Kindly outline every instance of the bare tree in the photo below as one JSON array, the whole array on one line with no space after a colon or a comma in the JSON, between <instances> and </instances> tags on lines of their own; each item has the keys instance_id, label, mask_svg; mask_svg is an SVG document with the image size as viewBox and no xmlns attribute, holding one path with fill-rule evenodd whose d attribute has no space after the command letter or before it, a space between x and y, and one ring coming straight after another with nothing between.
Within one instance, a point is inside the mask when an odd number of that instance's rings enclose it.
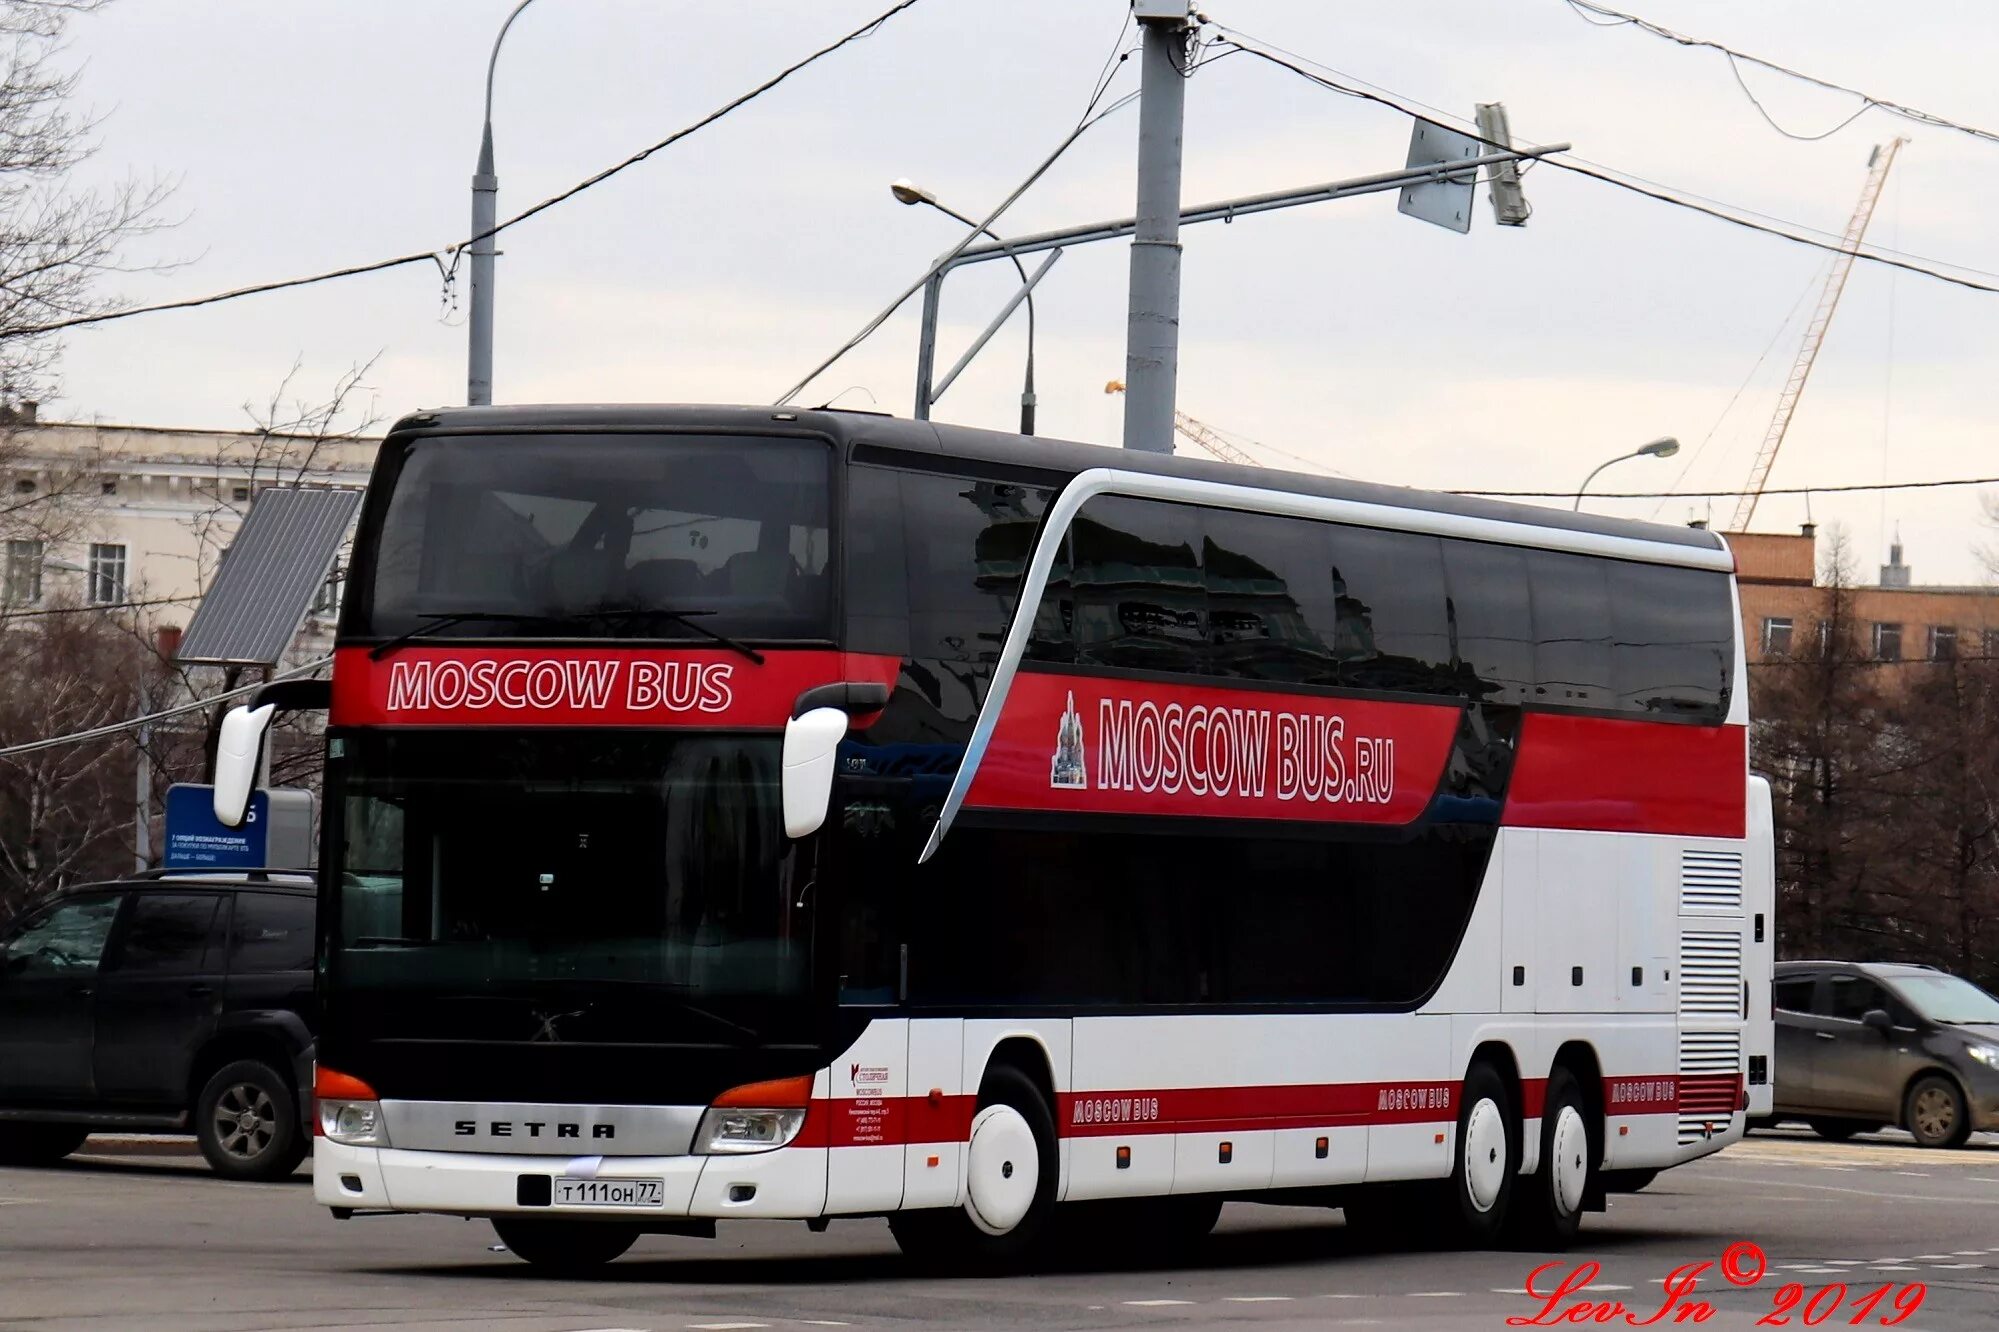
<instances>
[{"instance_id":1,"label":"bare tree","mask_svg":"<svg viewBox=\"0 0 1999 1332\"><path fill-rule=\"evenodd\" d=\"M68 25L74 17L96 11L108 0L0 0L0 392L10 404L49 397L61 345L39 330L51 322L115 307L117 298L104 293L100 280L108 273L134 271L125 259L129 243L166 225L160 213L172 189L167 183L130 180L106 189L79 189L70 176L95 151L94 122L72 109L79 76L61 62Z\"/></svg>"}]
</instances>

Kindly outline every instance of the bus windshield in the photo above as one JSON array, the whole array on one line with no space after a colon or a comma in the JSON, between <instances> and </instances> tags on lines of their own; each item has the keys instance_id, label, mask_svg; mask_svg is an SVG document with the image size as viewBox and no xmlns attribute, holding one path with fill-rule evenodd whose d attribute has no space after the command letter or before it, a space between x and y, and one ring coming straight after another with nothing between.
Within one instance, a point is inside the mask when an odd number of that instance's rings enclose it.
<instances>
[{"instance_id":1,"label":"bus windshield","mask_svg":"<svg viewBox=\"0 0 1999 1332\"><path fill-rule=\"evenodd\" d=\"M336 731L329 771L335 860L330 877L336 910L328 928L332 980L340 992L402 997L436 1017L434 999L467 995L526 1002L551 1012L584 1007L539 1000L621 996L634 1021L651 1021L660 1001L694 1011L695 1037L724 1041L764 1031L772 1015L796 1015L807 995L811 938L780 819L778 736L650 733ZM600 1027L617 1006L607 1004L568 1039L635 1039ZM532 1039L534 1032L490 1032L495 1039Z\"/></svg>"},{"instance_id":2,"label":"bus windshield","mask_svg":"<svg viewBox=\"0 0 1999 1332\"><path fill-rule=\"evenodd\" d=\"M829 445L814 440L685 435L595 435L432 436L392 443L375 481L344 633L354 637L540 636L583 637L830 639Z\"/></svg>"}]
</instances>

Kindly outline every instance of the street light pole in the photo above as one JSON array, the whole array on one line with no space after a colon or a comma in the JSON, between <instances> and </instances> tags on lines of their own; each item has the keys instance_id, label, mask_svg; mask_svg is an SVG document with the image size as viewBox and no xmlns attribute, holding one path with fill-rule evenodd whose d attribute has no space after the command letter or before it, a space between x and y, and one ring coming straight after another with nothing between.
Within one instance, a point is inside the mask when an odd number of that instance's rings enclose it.
<instances>
[{"instance_id":1,"label":"street light pole","mask_svg":"<svg viewBox=\"0 0 1999 1332\"><path fill-rule=\"evenodd\" d=\"M1025 370L1021 397L1020 434L1034 435L1036 421L1035 358L1036 316L1032 293L1030 289L1025 297L1027 316L1027 340ZM892 196L905 205L923 204L983 233L1001 247L1006 247L1007 241L989 228L943 204L930 192L902 177L891 184ZM1027 271L1018 256L1008 253L1024 285L1029 283Z\"/></svg>"},{"instance_id":2,"label":"street light pole","mask_svg":"<svg viewBox=\"0 0 1999 1332\"><path fill-rule=\"evenodd\" d=\"M1674 437L1662 437L1651 442L1634 451L1616 456L1601 463L1586 476L1576 493L1572 511L1579 511L1580 501L1590 482L1605 469L1620 462L1640 457L1670 458L1679 451L1679 443Z\"/></svg>"},{"instance_id":3,"label":"street light pole","mask_svg":"<svg viewBox=\"0 0 1999 1332\"><path fill-rule=\"evenodd\" d=\"M520 0L500 28L491 52L486 85L481 145L472 181L471 240L469 247L468 379L467 400L469 405L490 405L492 398L494 244L492 232L496 224L498 183L493 153L492 110L495 73L501 46L514 20L534 0Z\"/></svg>"}]
</instances>

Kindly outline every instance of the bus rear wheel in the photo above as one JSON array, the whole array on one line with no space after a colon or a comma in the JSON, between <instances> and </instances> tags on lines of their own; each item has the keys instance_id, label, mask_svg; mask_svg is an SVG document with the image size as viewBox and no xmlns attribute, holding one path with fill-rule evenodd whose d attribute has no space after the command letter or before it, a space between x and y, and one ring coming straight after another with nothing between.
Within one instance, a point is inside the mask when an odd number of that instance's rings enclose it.
<instances>
[{"instance_id":1,"label":"bus rear wheel","mask_svg":"<svg viewBox=\"0 0 1999 1332\"><path fill-rule=\"evenodd\" d=\"M1053 1114L1039 1086L1018 1068L1002 1064L986 1072L967 1145L967 1197L963 1209L932 1209L890 1214L889 1229L906 1255L919 1261L993 1267L1017 1265L1033 1255L1047 1234L1054 1209L1058 1169Z\"/></svg>"},{"instance_id":2,"label":"bus rear wheel","mask_svg":"<svg viewBox=\"0 0 1999 1332\"><path fill-rule=\"evenodd\" d=\"M554 1221L537 1218L495 1218L492 1223L498 1236L508 1250L531 1265L557 1274L576 1275L590 1272L618 1258L631 1248L640 1233L634 1226L588 1221Z\"/></svg>"},{"instance_id":3,"label":"bus rear wheel","mask_svg":"<svg viewBox=\"0 0 1999 1332\"><path fill-rule=\"evenodd\" d=\"M1565 1249L1576 1235L1598 1153L1588 1124L1586 1105L1577 1080L1567 1068L1557 1066L1549 1077L1542 1116L1539 1166L1514 1197L1508 1229L1519 1248L1559 1251Z\"/></svg>"},{"instance_id":4,"label":"bus rear wheel","mask_svg":"<svg viewBox=\"0 0 1999 1332\"><path fill-rule=\"evenodd\" d=\"M1505 1082L1490 1065L1480 1061L1469 1068L1463 1088L1454 1165L1449 1185L1453 1203L1445 1209L1455 1240L1466 1247L1490 1247L1498 1242L1504 1228L1521 1159L1518 1120Z\"/></svg>"}]
</instances>

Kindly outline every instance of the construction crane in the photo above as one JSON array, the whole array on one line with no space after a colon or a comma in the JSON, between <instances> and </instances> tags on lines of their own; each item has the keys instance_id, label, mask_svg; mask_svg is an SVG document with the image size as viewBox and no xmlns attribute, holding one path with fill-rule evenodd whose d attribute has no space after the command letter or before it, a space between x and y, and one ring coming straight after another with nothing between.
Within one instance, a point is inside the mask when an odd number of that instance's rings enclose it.
<instances>
[{"instance_id":1,"label":"construction crane","mask_svg":"<svg viewBox=\"0 0 1999 1332\"><path fill-rule=\"evenodd\" d=\"M1174 422L1177 431L1199 447L1223 461L1251 467L1264 466L1259 461L1223 438L1213 429L1193 416L1175 409ZM1125 389L1124 381L1112 380L1105 385L1105 394L1122 393Z\"/></svg>"},{"instance_id":2,"label":"construction crane","mask_svg":"<svg viewBox=\"0 0 1999 1332\"><path fill-rule=\"evenodd\" d=\"M1803 392L1897 151L1907 140L1897 137L1885 145L1877 145L1869 156L1867 178L1839 246L1795 362L1781 392L1775 413L1753 463L1748 483L1729 530L1739 532L1747 530Z\"/></svg>"}]
</instances>

